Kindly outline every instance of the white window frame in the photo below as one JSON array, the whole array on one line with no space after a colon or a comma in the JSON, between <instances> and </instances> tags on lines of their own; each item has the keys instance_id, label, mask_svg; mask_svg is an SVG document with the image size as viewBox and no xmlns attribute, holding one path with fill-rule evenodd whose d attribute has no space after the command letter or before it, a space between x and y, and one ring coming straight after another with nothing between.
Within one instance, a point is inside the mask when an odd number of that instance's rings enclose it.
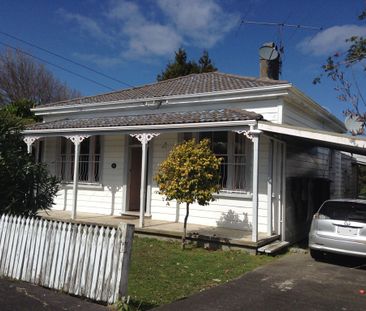
<instances>
[{"instance_id":1,"label":"white window frame","mask_svg":"<svg viewBox=\"0 0 366 311\"><path fill-rule=\"evenodd\" d=\"M102 182L102 152L103 148L102 143L102 136L91 136L83 141L81 144L86 143L87 139L89 142L89 149L87 154L80 153L79 160L79 170L83 170L83 161L82 157L88 157L88 161L87 170L86 174L79 172L79 184L92 185L100 185ZM66 184L66 185L72 183L73 179L74 151L74 144L69 140L65 138L61 138L59 142L58 164L57 171L57 175L61 180L61 183ZM99 138L99 154L95 153L96 149L96 143ZM65 152L66 153L62 154L62 146L63 140L65 143ZM98 166L98 174L95 176L96 163ZM61 179L63 175L62 171L63 169L65 174L67 178ZM87 180L82 178L87 174Z\"/></svg>"},{"instance_id":2,"label":"white window frame","mask_svg":"<svg viewBox=\"0 0 366 311\"><path fill-rule=\"evenodd\" d=\"M207 132L226 132L228 136L227 139L227 171L226 186L219 191L219 196L233 195L233 198L242 197L250 198L252 193L251 182L251 149L251 145L249 139L244 138L244 154L235 154L235 138L237 134L233 132L229 131L221 131L220 130L216 131L188 132L182 134L179 141L184 141L185 137L183 137L187 134L198 141L200 140L200 133ZM233 185L235 170L235 157L240 155L245 157L243 168L244 172L242 173L245 181L244 189L233 189Z\"/></svg>"}]
</instances>

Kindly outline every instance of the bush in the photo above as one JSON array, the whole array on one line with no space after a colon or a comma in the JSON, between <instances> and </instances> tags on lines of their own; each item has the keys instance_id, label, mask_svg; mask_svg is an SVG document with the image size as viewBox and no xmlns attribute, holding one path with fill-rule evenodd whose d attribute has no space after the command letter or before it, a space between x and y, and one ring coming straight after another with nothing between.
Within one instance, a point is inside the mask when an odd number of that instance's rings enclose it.
<instances>
[{"instance_id":1,"label":"bush","mask_svg":"<svg viewBox=\"0 0 366 311\"><path fill-rule=\"evenodd\" d=\"M159 187L159 193L165 196L167 201L175 200L179 203L186 203L186 214L184 222L182 241L182 247L185 248L187 220L189 215L189 205L196 202L200 205L205 205L214 200L213 193L219 192L220 172L220 164L222 159L215 156L210 147L210 141L205 139L197 143L192 139L174 147L166 159L160 164L158 172L155 178Z\"/></svg>"},{"instance_id":2,"label":"bush","mask_svg":"<svg viewBox=\"0 0 366 311\"><path fill-rule=\"evenodd\" d=\"M27 154L26 147L21 132L22 128L22 120L16 117L4 109L0 110L0 212L16 215L28 216L32 216L36 215L38 210L43 210L48 209L52 206L54 197L58 190L58 181L56 177L50 176L47 169L44 164L38 163L34 163L32 156Z\"/></svg>"}]
</instances>

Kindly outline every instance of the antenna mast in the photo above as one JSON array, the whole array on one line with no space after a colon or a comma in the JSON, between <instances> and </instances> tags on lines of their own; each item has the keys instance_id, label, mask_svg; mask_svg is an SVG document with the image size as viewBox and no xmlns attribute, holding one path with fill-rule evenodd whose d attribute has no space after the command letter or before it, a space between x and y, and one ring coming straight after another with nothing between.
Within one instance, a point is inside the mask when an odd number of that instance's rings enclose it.
<instances>
[{"instance_id":1,"label":"antenna mast","mask_svg":"<svg viewBox=\"0 0 366 311\"><path fill-rule=\"evenodd\" d=\"M323 27L312 26L308 25L296 24L290 24L283 22L274 22L258 21L248 20L242 19L240 25L247 24L252 25L269 26L273 27L274 26L278 28L278 40L279 42L278 47L279 57L280 55L279 62L279 74L281 74L282 64L283 58L280 56L283 56L284 52L283 37L282 33L284 28L292 28L306 30L312 30L319 31L323 30Z\"/></svg>"},{"instance_id":2,"label":"antenna mast","mask_svg":"<svg viewBox=\"0 0 366 311\"><path fill-rule=\"evenodd\" d=\"M264 22L258 21L242 20L242 24L252 24L257 25L270 26L287 27L301 29L317 30L319 31L323 30L323 27L319 27L306 25L296 24L290 24L278 22Z\"/></svg>"},{"instance_id":3,"label":"antenna mast","mask_svg":"<svg viewBox=\"0 0 366 311\"><path fill-rule=\"evenodd\" d=\"M258 21L246 20L242 19L241 24L247 24L265 26L274 26L278 27L279 32L280 36L279 49L280 53L284 53L284 47L282 43L282 32L283 28L287 27L288 28L293 28L307 30L314 30L319 31L323 30L323 27L312 26L299 24L290 24L282 22L272 22Z\"/></svg>"}]
</instances>

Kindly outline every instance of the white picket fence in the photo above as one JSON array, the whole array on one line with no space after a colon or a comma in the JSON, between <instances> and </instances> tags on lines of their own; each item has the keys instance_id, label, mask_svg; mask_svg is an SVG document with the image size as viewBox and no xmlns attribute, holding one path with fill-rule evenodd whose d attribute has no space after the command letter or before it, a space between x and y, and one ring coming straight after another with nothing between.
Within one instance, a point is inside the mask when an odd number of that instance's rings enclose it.
<instances>
[{"instance_id":1,"label":"white picket fence","mask_svg":"<svg viewBox=\"0 0 366 311\"><path fill-rule=\"evenodd\" d=\"M0 275L63 291L72 294L82 296L98 301L113 303L119 298L127 295L127 287L129 264L131 254L134 226L121 223L118 228L102 227L70 223L34 218L26 218L3 215L0 220Z\"/></svg>"}]
</instances>

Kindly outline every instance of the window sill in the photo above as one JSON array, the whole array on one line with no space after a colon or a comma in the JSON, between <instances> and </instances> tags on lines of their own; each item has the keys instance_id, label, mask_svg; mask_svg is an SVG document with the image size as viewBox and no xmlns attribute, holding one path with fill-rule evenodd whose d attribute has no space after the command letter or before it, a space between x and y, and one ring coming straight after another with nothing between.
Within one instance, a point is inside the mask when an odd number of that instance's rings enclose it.
<instances>
[{"instance_id":1,"label":"window sill","mask_svg":"<svg viewBox=\"0 0 366 311\"><path fill-rule=\"evenodd\" d=\"M221 198L225 199L229 199L238 200L236 199L245 200L251 200L253 196L252 197L252 193L246 192L233 192L229 190L221 190L218 194L214 194L213 196L218 199Z\"/></svg>"},{"instance_id":2,"label":"window sill","mask_svg":"<svg viewBox=\"0 0 366 311\"><path fill-rule=\"evenodd\" d=\"M105 189L101 183L91 183L79 182L78 185L78 189L87 190L99 190L101 191ZM61 188L64 189L72 189L73 187L73 183L65 182L61 182Z\"/></svg>"}]
</instances>

